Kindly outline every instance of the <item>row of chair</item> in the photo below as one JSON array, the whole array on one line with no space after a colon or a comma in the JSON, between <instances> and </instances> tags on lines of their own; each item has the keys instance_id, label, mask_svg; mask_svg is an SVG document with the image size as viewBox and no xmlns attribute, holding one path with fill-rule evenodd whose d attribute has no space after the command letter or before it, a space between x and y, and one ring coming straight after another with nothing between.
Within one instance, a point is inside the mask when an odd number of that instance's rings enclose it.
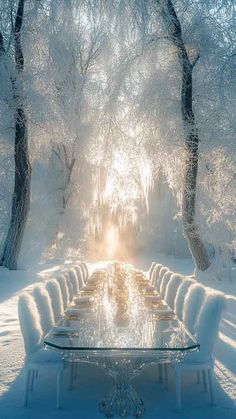
<instances>
[{"instance_id":1,"label":"row of chair","mask_svg":"<svg viewBox=\"0 0 236 419\"><path fill-rule=\"evenodd\" d=\"M185 370L192 370L197 372L197 378L199 383L201 372L205 391L209 388L210 397L212 406L214 403L214 398L212 382L212 374L214 366L214 345L218 334L220 321L225 305L225 298L223 293L217 292L198 283L195 277L191 276L184 276L173 272L163 265L153 262L148 272L148 278L150 283L157 291L170 308L172 308L180 321L182 321L186 328L196 339L200 346L199 352L192 352L187 354L182 362L175 364L175 377L176 387L177 407L179 411L181 408L181 372ZM168 381L167 368L165 365L165 380Z\"/></svg>"},{"instance_id":2,"label":"row of chair","mask_svg":"<svg viewBox=\"0 0 236 419\"><path fill-rule=\"evenodd\" d=\"M26 407L28 403L29 390L33 390L35 377L37 377L38 369L51 369L56 370L57 376L57 407L60 408L60 390L62 382L62 375L65 364L60 354L52 351L45 351L43 347L44 337L52 327L56 325L73 299L86 284L89 277L88 267L85 263L81 263L63 271L64 272L59 275L38 284L34 285L30 291L19 295L18 306L19 321L24 341L26 355L25 364L25 390L24 403Z\"/></svg>"}]
</instances>

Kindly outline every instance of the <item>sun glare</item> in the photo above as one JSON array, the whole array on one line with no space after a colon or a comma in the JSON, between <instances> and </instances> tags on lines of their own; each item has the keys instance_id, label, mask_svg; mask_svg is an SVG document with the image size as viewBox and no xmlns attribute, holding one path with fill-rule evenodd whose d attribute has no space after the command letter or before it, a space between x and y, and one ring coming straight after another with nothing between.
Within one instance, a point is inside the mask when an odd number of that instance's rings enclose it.
<instances>
[{"instance_id":1,"label":"sun glare","mask_svg":"<svg viewBox=\"0 0 236 419\"><path fill-rule=\"evenodd\" d=\"M110 259L114 259L118 256L117 255L119 248L119 232L118 227L115 226L111 224L107 227L107 229L104 236L104 241L105 249L104 249L106 257L107 257Z\"/></svg>"},{"instance_id":2,"label":"sun glare","mask_svg":"<svg viewBox=\"0 0 236 419\"><path fill-rule=\"evenodd\" d=\"M132 257L135 240L135 229L140 215L147 214L149 209L148 207L149 193L153 186L152 169L150 160L145 153L145 150L137 154L128 143L124 143L113 150L112 155L108 153L107 157L98 162L95 158L96 150L91 150L91 161L96 162L93 166L92 183L92 194L93 198L92 203L86 214L89 220L88 227L89 240L91 244L90 249L92 257L104 259L117 259L128 260Z\"/></svg>"}]
</instances>

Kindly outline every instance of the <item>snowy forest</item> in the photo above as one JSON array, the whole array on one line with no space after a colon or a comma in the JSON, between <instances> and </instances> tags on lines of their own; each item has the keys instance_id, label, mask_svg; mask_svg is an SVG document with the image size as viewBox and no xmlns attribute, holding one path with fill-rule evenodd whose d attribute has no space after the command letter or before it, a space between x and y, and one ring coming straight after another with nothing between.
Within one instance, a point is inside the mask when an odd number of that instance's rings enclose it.
<instances>
[{"instance_id":1,"label":"snowy forest","mask_svg":"<svg viewBox=\"0 0 236 419\"><path fill-rule=\"evenodd\" d=\"M189 419L235 419L236 406L236 190L236 0L0 0L0 367L0 419L71 419L78 416L83 419L116 418L164 419Z\"/></svg>"},{"instance_id":2,"label":"snowy forest","mask_svg":"<svg viewBox=\"0 0 236 419\"><path fill-rule=\"evenodd\" d=\"M10 269L27 266L35 262L58 258L73 258L83 255L95 259L110 257L107 242L118 236L124 250L115 249L115 253L124 258L137 254L161 252L183 256L192 255L199 269L206 270L214 260L220 268L234 263L235 251L236 199L235 176L236 171L235 148L235 23L236 15L234 1L158 1L140 0L118 1L35 0L17 1L1 1L0 42L0 73L1 203L0 207L1 243L1 264Z\"/></svg>"}]
</instances>

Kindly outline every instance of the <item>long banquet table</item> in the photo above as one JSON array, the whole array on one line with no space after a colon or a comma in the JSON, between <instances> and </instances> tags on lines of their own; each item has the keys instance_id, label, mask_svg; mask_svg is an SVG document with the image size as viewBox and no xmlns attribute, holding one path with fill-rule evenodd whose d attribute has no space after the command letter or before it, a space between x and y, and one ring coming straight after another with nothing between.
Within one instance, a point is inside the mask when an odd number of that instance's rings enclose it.
<instances>
[{"instance_id":1,"label":"long banquet table","mask_svg":"<svg viewBox=\"0 0 236 419\"><path fill-rule=\"evenodd\" d=\"M152 287L143 273L129 265L114 262L109 264L106 268L97 270L92 274L86 286L73 301L58 325L51 330L44 340L45 348L61 352L65 360L72 362L87 362L99 365L113 378L113 386L109 395L99 403L99 409L105 416L110 417L117 415L121 417L130 416L142 418L144 410L144 405L141 399L131 384L131 380L139 373L144 366L153 363L176 363L182 360L187 352L199 349L199 345L177 318L174 312L169 308Z\"/></svg>"}]
</instances>

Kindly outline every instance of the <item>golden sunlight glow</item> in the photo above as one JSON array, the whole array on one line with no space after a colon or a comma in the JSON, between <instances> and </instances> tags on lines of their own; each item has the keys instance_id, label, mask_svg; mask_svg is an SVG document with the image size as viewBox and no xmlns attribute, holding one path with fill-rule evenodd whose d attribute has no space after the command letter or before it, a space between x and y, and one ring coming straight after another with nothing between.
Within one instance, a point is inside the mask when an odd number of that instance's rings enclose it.
<instances>
[{"instance_id":1,"label":"golden sunlight glow","mask_svg":"<svg viewBox=\"0 0 236 419\"><path fill-rule=\"evenodd\" d=\"M134 245L134 240L133 236L132 231L120 232L117 225L109 222L104 229L102 236L100 238L90 237L89 256L91 260L120 260L124 262L133 263Z\"/></svg>"},{"instance_id":2,"label":"golden sunlight glow","mask_svg":"<svg viewBox=\"0 0 236 419\"><path fill-rule=\"evenodd\" d=\"M127 221L134 225L137 220L137 205L139 201L143 202L148 213L148 198L150 190L152 187L152 173L149 160L142 156L134 158L134 156L124 152L124 150L115 150L113 154L112 161L105 181L105 185L103 193L103 201L106 202L111 210L112 214L118 213L118 218L117 220L120 228L125 227L126 229Z\"/></svg>"},{"instance_id":3,"label":"golden sunlight glow","mask_svg":"<svg viewBox=\"0 0 236 419\"><path fill-rule=\"evenodd\" d=\"M116 258L119 247L119 231L117 227L111 224L110 224L107 229L104 236L104 243L105 249L104 249L106 257L107 257L110 259L114 259Z\"/></svg>"},{"instance_id":4,"label":"golden sunlight glow","mask_svg":"<svg viewBox=\"0 0 236 419\"><path fill-rule=\"evenodd\" d=\"M144 150L135 153L133 145L128 142L124 142L118 146L108 155L107 159L97 161L96 150L91 150L91 162L93 162L92 181L92 203L85 216L88 217L88 240L90 240L90 257L98 259L119 259L127 262L132 256L135 244L135 225L137 225L139 217L148 212L149 208L148 202L149 198L149 193L153 186L152 170L151 163Z\"/></svg>"}]
</instances>

